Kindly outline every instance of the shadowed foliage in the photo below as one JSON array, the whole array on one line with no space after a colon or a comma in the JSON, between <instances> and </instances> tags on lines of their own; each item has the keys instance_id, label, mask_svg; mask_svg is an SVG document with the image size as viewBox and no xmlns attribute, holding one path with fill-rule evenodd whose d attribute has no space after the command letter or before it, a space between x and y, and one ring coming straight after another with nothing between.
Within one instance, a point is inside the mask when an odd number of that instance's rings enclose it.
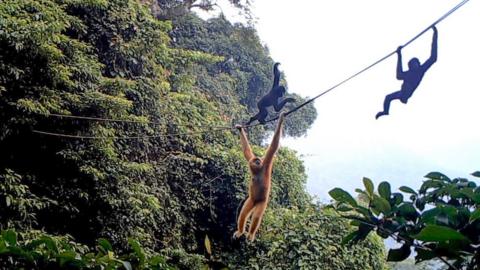
<instances>
[{"instance_id":1,"label":"shadowed foliage","mask_svg":"<svg viewBox=\"0 0 480 270\"><path fill-rule=\"evenodd\" d=\"M245 195L247 173L236 133L228 129L216 130L211 126L228 126L247 119L257 98L271 87L271 58L252 27L233 25L222 17L204 21L189 12L170 21L159 20L152 15L148 1L124 0L5 0L0 3L0 222L2 233L0 239L0 265L5 268L46 269L198 269L226 264L234 268L240 255L229 239L235 225L235 209ZM305 189L306 174L302 163L291 150L281 149L276 160L271 207L285 213L310 210L311 200ZM286 130L292 136L303 135L316 117L314 106L309 106L288 118ZM262 252L262 245L279 245L278 239L270 237L267 231L261 231L258 245L250 248ZM127 120L133 122L97 121L57 117L56 114ZM250 130L258 145L267 135L268 126ZM35 131L94 137L90 139L67 138L43 135ZM271 218L265 227L281 229L282 221ZM364 252L358 249L350 256L361 257ZM257 253L244 253L246 260ZM317 209L314 214L320 218L324 215ZM346 232L335 231L339 238ZM316 233L313 226L308 233ZM209 240L206 252L206 234Z\"/></svg>"}]
</instances>

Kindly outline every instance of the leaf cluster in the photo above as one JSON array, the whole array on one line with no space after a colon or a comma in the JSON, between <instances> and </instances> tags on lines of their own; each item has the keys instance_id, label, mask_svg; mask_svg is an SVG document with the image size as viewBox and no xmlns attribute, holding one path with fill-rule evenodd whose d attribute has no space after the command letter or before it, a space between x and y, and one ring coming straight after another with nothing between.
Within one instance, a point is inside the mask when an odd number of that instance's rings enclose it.
<instances>
[{"instance_id":1,"label":"leaf cluster","mask_svg":"<svg viewBox=\"0 0 480 270\"><path fill-rule=\"evenodd\" d=\"M336 202L336 210L343 213L345 217L351 219L353 225L358 228L343 240L346 242L355 242L365 239L370 232L374 231L383 238L391 237L402 244L401 248L389 250L388 261L402 261L409 257L413 248L416 253L415 260L419 262L436 258L443 260L451 269L478 269L479 262L480 226L480 211L478 207L480 203L480 189L475 182L462 178L451 179L442 173L432 172L425 176L426 179L417 192L409 187L403 186L399 188L401 192L392 192L389 182L381 182L375 191L373 183L368 177L363 179L365 189L356 189L359 196L357 201L347 192L339 188L332 189L329 193ZM473 176L480 177L480 172L474 172Z\"/></svg>"},{"instance_id":2,"label":"leaf cluster","mask_svg":"<svg viewBox=\"0 0 480 270\"><path fill-rule=\"evenodd\" d=\"M272 208L268 209L263 221L262 228L258 238L253 244L243 246L240 250L230 254L226 261L231 263L232 268L239 269L372 269L387 269L383 244L378 236L370 237L358 246L348 247L342 245L341 240L352 228L348 223L330 209L311 205L302 209L294 208Z\"/></svg>"},{"instance_id":3,"label":"leaf cluster","mask_svg":"<svg viewBox=\"0 0 480 270\"><path fill-rule=\"evenodd\" d=\"M173 266L167 263L167 256L160 254L147 254L137 240L130 239L128 242L130 251L123 254L117 254L108 240L99 238L94 250L89 249L88 247L74 242L72 238L68 236L53 236L39 232L19 233L13 230L2 230L0 237L0 262L4 268L27 269L122 269L128 270L137 269L175 269Z\"/></svg>"}]
</instances>

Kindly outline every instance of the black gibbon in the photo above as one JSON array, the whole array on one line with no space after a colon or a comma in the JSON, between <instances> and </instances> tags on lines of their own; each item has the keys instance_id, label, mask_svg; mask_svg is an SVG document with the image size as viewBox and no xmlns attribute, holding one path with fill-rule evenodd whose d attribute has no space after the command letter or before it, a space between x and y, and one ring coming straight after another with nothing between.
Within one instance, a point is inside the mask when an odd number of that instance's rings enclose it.
<instances>
[{"instance_id":1,"label":"black gibbon","mask_svg":"<svg viewBox=\"0 0 480 270\"><path fill-rule=\"evenodd\" d=\"M281 64L277 62L274 65L274 80L272 88L269 92L258 101L257 105L259 112L255 116L251 117L246 125L248 125L257 119L261 124L265 124L265 120L268 115L267 107L273 106L275 111L278 112L284 107L286 103L290 102L294 102L296 100L293 98L287 98L281 101L278 100L285 95L286 91L285 87L279 85L280 77L280 72L277 66Z\"/></svg>"},{"instance_id":2,"label":"black gibbon","mask_svg":"<svg viewBox=\"0 0 480 270\"><path fill-rule=\"evenodd\" d=\"M403 103L406 104L408 100L412 95L416 89L419 85L425 73L437 60L437 46L438 32L435 26L432 27L434 33L433 34L431 52L431 56L424 64L420 64L419 58L412 58L408 63L409 70L403 72L402 63L402 56L401 52L402 48L401 45L397 50L398 59L397 62L397 76L396 74L398 80L404 80L400 90L392 93L386 96L384 102L383 111L377 113L376 119L384 115L389 115L389 110L390 104L393 100L398 99Z\"/></svg>"},{"instance_id":3,"label":"black gibbon","mask_svg":"<svg viewBox=\"0 0 480 270\"><path fill-rule=\"evenodd\" d=\"M279 141L282 135L282 131L284 119L284 113L281 113L279 119L272 141L263 158L256 157L253 153L249 144L244 128L240 125L235 126L240 130L240 140L243 152L249 166L251 177L249 184L249 190L247 199L243 203L240 213L237 218L237 229L233 236L234 238L238 238L245 234L245 229L247 220L251 215L252 219L247 236L248 240L253 241L262 219L263 215L268 204L271 187L271 179L274 157L279 147Z\"/></svg>"}]
</instances>

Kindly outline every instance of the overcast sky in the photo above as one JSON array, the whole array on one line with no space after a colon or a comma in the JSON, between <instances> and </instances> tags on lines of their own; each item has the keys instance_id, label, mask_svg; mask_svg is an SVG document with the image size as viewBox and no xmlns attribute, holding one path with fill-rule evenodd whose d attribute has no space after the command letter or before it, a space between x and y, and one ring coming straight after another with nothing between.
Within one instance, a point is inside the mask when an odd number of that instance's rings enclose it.
<instances>
[{"instance_id":1,"label":"overcast sky","mask_svg":"<svg viewBox=\"0 0 480 270\"><path fill-rule=\"evenodd\" d=\"M478 34L480 23L480 1L471 1L437 26L439 31L438 60L426 74L421 84L406 105L397 100L392 103L389 115L375 121L375 114L381 109L385 95L400 89L401 83L395 78L396 56L390 58L342 86L315 101L318 117L306 137L294 139L290 138L283 140L283 145L297 150L303 155L308 174L307 190L324 202L331 200L326 192L335 187L340 187L352 192L357 187L362 187L362 177L369 177L376 183L386 180L392 183L394 188L404 185L420 187L424 175L431 171L440 171L451 177L470 177L469 173L480 170L480 67L480 38ZM366 0L362 1L352 0L318 1L310 0L256 0L252 9L258 19L256 26L261 39L268 47L274 60L280 62L289 85L288 91L297 93L303 96L314 96L391 52L414 36L460 2L459 0ZM404 68L411 57L418 57L423 63L430 55L432 30L404 49Z\"/></svg>"}]
</instances>

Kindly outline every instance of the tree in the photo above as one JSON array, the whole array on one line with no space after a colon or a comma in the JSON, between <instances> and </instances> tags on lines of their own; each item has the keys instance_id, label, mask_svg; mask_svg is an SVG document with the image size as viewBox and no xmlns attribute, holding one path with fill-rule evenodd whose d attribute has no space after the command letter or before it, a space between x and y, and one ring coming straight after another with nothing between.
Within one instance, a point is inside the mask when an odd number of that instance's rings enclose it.
<instances>
[{"instance_id":1,"label":"tree","mask_svg":"<svg viewBox=\"0 0 480 270\"><path fill-rule=\"evenodd\" d=\"M224 17L203 21L189 13L173 22L157 20L139 0L4 0L0 5L0 268L52 269L73 268L127 268L128 263L140 269L165 269L167 265L183 269L198 269L205 262L199 254L204 251L205 234L209 235L209 253L217 255L207 263L214 265L219 256L230 265L243 264L230 255L240 250L231 250L230 233L235 225L235 211L246 191L247 171L236 134L230 130L231 123L246 118L256 100L271 84L272 61L253 28L229 23ZM311 261L317 257L298 245L298 239L326 246L331 242L322 242L326 231L315 232L323 223L322 213L309 211L311 200L304 187L306 177L303 165L292 150L280 149L273 172L276 184L272 189L271 208L286 212L286 221L273 216L265 227L271 227L280 234L288 233L282 225L312 220L306 236L298 225L295 229L295 236L289 246L299 248L298 259L283 262L294 266L303 256ZM347 258L349 266L367 256L371 264L383 264L375 258L383 256L382 246L376 241L372 252L344 252L335 263ZM312 107L303 111L301 123L288 131L304 133L317 114ZM341 220L338 226L329 218L328 237L338 243L344 232L333 228L351 228ZM258 247L275 245L284 240L266 235ZM266 133L260 127L255 133L259 143ZM287 255L289 250L277 248L275 256ZM58 136L46 136L38 131L56 132ZM276 264L271 256L267 265ZM255 145L256 152L264 151ZM249 256L257 256L253 249ZM65 117L90 117L81 119Z\"/></svg>"},{"instance_id":2,"label":"tree","mask_svg":"<svg viewBox=\"0 0 480 270\"><path fill-rule=\"evenodd\" d=\"M218 100L218 106L227 106L231 114L225 116L238 123L247 121L249 117L257 112L257 101L270 90L273 82L273 60L269 55L268 49L262 45L256 30L252 27L239 24L232 24L223 16L205 21L192 14L176 17L173 21L174 26L171 34L173 41L173 45L177 48L200 51L216 55L222 56L223 60L210 65L202 65L202 69L195 66L191 69L183 70L183 72L192 75L195 79L193 85L210 96L212 100ZM287 118L285 132L289 136L298 137L304 135L312 124L317 114L312 102ZM250 139L259 144L269 136L265 131L273 131L275 124L270 123L264 126L260 126L251 130ZM287 104L285 109L291 109L295 106L304 102L305 98L295 95L296 102ZM236 102L245 107L231 107ZM272 110L270 117L275 115ZM233 96L237 100L232 100Z\"/></svg>"},{"instance_id":3,"label":"tree","mask_svg":"<svg viewBox=\"0 0 480 270\"><path fill-rule=\"evenodd\" d=\"M182 16L187 14L193 9L200 9L206 11L211 11L217 8L221 9L216 0L144 0L144 2L149 2L149 3L154 15L158 17L157 18L165 20L166 19L170 20L176 17ZM228 0L228 2L242 14L247 20L247 21L251 22L253 18L250 8L253 0Z\"/></svg>"}]
</instances>

